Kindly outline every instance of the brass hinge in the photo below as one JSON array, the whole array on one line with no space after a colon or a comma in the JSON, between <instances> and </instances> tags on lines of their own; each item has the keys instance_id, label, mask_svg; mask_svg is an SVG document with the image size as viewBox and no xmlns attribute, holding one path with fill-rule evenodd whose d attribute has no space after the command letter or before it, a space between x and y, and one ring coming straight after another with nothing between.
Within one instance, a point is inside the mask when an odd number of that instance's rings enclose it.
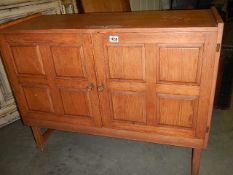
<instances>
[{"instance_id":1,"label":"brass hinge","mask_svg":"<svg viewBox=\"0 0 233 175\"><path fill-rule=\"evenodd\" d=\"M220 51L221 45L222 44L217 43L216 50L218 53Z\"/></svg>"}]
</instances>

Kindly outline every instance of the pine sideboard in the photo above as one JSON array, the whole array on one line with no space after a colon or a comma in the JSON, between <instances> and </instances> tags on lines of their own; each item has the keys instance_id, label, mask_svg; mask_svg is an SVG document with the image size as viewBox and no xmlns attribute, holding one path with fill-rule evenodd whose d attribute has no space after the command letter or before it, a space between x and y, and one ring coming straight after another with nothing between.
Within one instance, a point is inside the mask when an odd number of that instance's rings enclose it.
<instances>
[{"instance_id":1,"label":"pine sideboard","mask_svg":"<svg viewBox=\"0 0 233 175\"><path fill-rule=\"evenodd\" d=\"M43 150L45 142L53 130L74 131L82 133L106 136L193 148L192 167L192 175L198 174L202 149L207 147L213 104L223 29L223 22L215 8L204 10L160 11L118 13L105 13L77 15L36 15L1 26L0 35L0 43L3 60L24 124L31 127L38 147ZM41 128L47 128L45 132L41 132Z\"/></svg>"}]
</instances>

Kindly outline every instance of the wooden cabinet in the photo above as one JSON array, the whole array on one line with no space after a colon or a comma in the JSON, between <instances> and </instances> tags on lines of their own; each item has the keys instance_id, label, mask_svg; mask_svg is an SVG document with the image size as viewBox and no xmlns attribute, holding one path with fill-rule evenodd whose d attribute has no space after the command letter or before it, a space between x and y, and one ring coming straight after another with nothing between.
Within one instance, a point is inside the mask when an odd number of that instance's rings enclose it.
<instances>
[{"instance_id":1,"label":"wooden cabinet","mask_svg":"<svg viewBox=\"0 0 233 175\"><path fill-rule=\"evenodd\" d=\"M193 148L192 175L197 175L200 161L201 150L207 146L219 56L219 47L221 43L223 24L215 9L210 10L132 13L79 15L42 16L20 22L16 24L10 24L1 31L1 48L3 59L24 123L32 128L38 147L43 150L45 140L53 129L78 132L159 143ZM40 132L40 128L49 128L45 133Z\"/></svg>"}]
</instances>

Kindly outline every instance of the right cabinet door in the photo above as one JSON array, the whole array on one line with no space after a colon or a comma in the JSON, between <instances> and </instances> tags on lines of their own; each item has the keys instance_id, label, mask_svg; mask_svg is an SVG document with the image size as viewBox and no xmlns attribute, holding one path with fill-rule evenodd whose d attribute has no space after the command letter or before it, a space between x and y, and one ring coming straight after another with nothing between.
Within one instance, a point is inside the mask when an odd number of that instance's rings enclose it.
<instances>
[{"instance_id":1,"label":"right cabinet door","mask_svg":"<svg viewBox=\"0 0 233 175\"><path fill-rule=\"evenodd\" d=\"M95 61L97 73L97 80L100 88L99 93L104 127L145 132L151 132L166 135L171 135L195 138L204 138L211 110L212 101L211 96L212 90L212 86L215 80L214 74L216 67L215 55L216 41L216 32L207 33L203 32L183 32L181 33L112 33L98 34L93 36L95 47Z\"/></svg>"}]
</instances>

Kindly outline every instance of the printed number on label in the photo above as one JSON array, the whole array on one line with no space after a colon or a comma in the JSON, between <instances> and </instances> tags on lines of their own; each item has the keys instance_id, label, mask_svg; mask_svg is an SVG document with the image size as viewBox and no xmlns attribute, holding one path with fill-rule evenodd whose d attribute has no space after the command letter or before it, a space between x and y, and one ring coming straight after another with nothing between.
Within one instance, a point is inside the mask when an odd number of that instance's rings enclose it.
<instances>
[{"instance_id":1,"label":"printed number on label","mask_svg":"<svg viewBox=\"0 0 233 175\"><path fill-rule=\"evenodd\" d=\"M109 36L109 42L114 43L118 43L119 41L119 36Z\"/></svg>"}]
</instances>

